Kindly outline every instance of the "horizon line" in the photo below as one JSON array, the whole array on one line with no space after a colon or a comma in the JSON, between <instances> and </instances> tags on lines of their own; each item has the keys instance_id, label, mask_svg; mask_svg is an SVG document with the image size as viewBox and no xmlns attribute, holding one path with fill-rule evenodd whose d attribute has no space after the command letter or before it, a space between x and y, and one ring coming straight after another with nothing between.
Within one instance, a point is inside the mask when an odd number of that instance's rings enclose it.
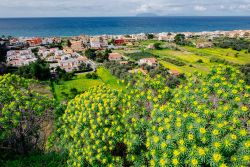
<instances>
[{"instance_id":1,"label":"horizon line","mask_svg":"<svg viewBox=\"0 0 250 167\"><path fill-rule=\"evenodd\" d=\"M224 16L220 15L216 16L206 15L202 16L192 15L169 15L161 16L155 15L157 16L39 16L31 17L27 16L26 18L26 16L22 17L0 17L0 19L24 19L28 18L26 19L32 18L30 19L35 18L33 19L39 18L37 19L42 18L117 18L121 17L126 18L147 18L164 17L250 17L250 14L249 16L243 15L230 15L232 16L226 15Z\"/></svg>"}]
</instances>

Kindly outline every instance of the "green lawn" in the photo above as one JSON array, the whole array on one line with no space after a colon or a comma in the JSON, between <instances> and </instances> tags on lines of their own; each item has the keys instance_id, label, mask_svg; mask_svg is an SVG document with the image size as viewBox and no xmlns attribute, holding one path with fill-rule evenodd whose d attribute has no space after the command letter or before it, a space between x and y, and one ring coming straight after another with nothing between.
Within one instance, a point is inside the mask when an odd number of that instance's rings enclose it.
<instances>
[{"instance_id":1,"label":"green lawn","mask_svg":"<svg viewBox=\"0 0 250 167\"><path fill-rule=\"evenodd\" d=\"M105 84L115 89L121 89L122 87L122 85L117 83L117 78L111 75L111 74L108 70L103 67L101 67L97 69L98 79L90 79L86 78L86 74L80 74L74 77L72 80L68 81L62 81L58 84L54 83L55 93L55 95L58 101L61 101L67 98L61 93L64 92L70 95L70 89L75 88L80 92L83 92L87 90L92 87L100 85Z\"/></svg>"}]
</instances>

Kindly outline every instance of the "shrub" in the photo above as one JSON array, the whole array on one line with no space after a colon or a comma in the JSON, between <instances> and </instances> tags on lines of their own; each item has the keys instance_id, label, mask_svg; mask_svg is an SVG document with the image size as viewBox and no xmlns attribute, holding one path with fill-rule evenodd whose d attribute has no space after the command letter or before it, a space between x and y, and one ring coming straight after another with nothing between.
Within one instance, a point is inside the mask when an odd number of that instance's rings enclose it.
<instances>
[{"instance_id":1,"label":"shrub","mask_svg":"<svg viewBox=\"0 0 250 167\"><path fill-rule=\"evenodd\" d=\"M98 77L97 73L93 72L95 73L88 73L86 74L86 78L91 79L97 79Z\"/></svg>"},{"instance_id":2,"label":"shrub","mask_svg":"<svg viewBox=\"0 0 250 167\"><path fill-rule=\"evenodd\" d=\"M182 61L178 60L165 57L164 59L163 57L163 60L178 66L184 66L187 64Z\"/></svg>"},{"instance_id":3,"label":"shrub","mask_svg":"<svg viewBox=\"0 0 250 167\"><path fill-rule=\"evenodd\" d=\"M195 62L199 63L203 63L203 61L204 60L200 59Z\"/></svg>"},{"instance_id":4,"label":"shrub","mask_svg":"<svg viewBox=\"0 0 250 167\"><path fill-rule=\"evenodd\" d=\"M25 154L37 148L43 148L44 141L39 138L44 134L42 130L44 124L52 118L53 100L32 90L34 85L34 84L38 84L33 80L28 80L24 78L14 75L6 74L8 75L0 76L0 140L0 144L3 146L0 148L8 152L9 151L22 154ZM7 148L7 150L4 149Z\"/></svg>"},{"instance_id":5,"label":"shrub","mask_svg":"<svg viewBox=\"0 0 250 167\"><path fill-rule=\"evenodd\" d=\"M112 90L105 87L100 86L89 91L77 97L69 103L65 114L62 116L58 132L60 136L58 140L61 146L69 152L69 157L68 162L69 166L74 166L78 165L83 166L88 164L92 166L216 166L249 166L250 140L248 129L250 123L249 118L250 99L249 96L250 87L246 85L241 75L240 71L228 66L224 67L221 65L213 69L206 77L198 73L194 76L188 75L187 82L173 90L165 86L165 79L159 75L154 78L147 76L138 75L126 88L124 92Z\"/></svg>"},{"instance_id":6,"label":"shrub","mask_svg":"<svg viewBox=\"0 0 250 167\"><path fill-rule=\"evenodd\" d=\"M202 77L196 76L188 78L188 83L181 86L173 92L174 98L170 102L160 106L151 112L150 127L147 132L147 147L149 151L149 158L151 166L247 166L249 163L249 152L250 143L249 132L246 130L249 123L249 93L250 87L245 85L244 81L239 78L240 72L232 68L219 66L211 71L207 77Z\"/></svg>"},{"instance_id":7,"label":"shrub","mask_svg":"<svg viewBox=\"0 0 250 167\"><path fill-rule=\"evenodd\" d=\"M153 57L157 57L158 56L148 52L135 52L137 53L132 53L128 54L128 58L129 57L137 61L140 59L145 58Z\"/></svg>"},{"instance_id":8,"label":"shrub","mask_svg":"<svg viewBox=\"0 0 250 167\"><path fill-rule=\"evenodd\" d=\"M76 97L74 100L70 101L64 115L62 116L61 121L61 128L57 131L61 134L60 137L60 143L65 149L69 151L68 165L71 166L79 165L82 166L89 164L93 166L105 166L109 164L116 164L118 165L123 163L123 159L125 155L126 149L123 143L122 137L125 132L124 126L121 122L121 109L119 106L119 102L122 100L119 91L114 91L109 89L104 86L100 86L92 89L89 91L81 95Z\"/></svg>"}]
</instances>

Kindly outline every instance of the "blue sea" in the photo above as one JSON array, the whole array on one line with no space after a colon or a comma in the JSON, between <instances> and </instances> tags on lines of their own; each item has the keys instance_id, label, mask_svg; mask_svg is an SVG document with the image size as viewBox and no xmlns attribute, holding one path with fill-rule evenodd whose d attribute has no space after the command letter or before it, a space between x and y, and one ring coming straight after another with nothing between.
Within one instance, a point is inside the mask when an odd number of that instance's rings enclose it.
<instances>
[{"instance_id":1,"label":"blue sea","mask_svg":"<svg viewBox=\"0 0 250 167\"><path fill-rule=\"evenodd\" d=\"M146 33L169 32L183 32L190 31L195 32L204 31L227 30L246 29L250 29L250 17L91 17L87 18L86 17L82 18L0 18L0 35L23 36L29 37L36 36L42 36L46 37L51 36L73 36L83 34L93 35L112 34L129 34L145 32Z\"/></svg>"}]
</instances>

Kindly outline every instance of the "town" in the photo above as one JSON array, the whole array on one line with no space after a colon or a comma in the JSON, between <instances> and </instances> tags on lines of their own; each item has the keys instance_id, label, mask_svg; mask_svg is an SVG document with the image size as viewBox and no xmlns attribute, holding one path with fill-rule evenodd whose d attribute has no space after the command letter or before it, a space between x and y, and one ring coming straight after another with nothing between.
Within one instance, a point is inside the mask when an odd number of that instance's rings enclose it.
<instances>
[{"instance_id":1,"label":"town","mask_svg":"<svg viewBox=\"0 0 250 167\"><path fill-rule=\"evenodd\" d=\"M24 66L37 61L38 58L46 61L49 65L52 74L58 66L60 68L68 72L82 72L83 66L94 71L101 62L108 61L114 61L119 62L120 65L127 65L130 59L123 53L142 52L140 42L150 40L159 41L174 42L177 34L183 34L185 39L198 39L193 43L196 48L209 48L213 46L213 39L221 37L236 38L249 38L250 34L250 30L236 30L234 31L225 31L203 32L190 32L174 33L170 32L164 33L156 33L148 34L144 33L128 35L108 35L94 36L82 35L75 37L47 37L43 38L37 37L30 38L24 37L6 37L4 36L0 38L0 42L1 46L5 46L7 50L6 61L7 66L16 67ZM135 72L140 71L145 74L148 72L140 67L145 64L152 67L156 67L158 65L157 58L148 56L150 57L143 57L136 62L139 67L137 69L131 69L130 72ZM106 58L101 57L95 58L97 54L105 50L109 52ZM155 43L149 43L145 49L155 49ZM173 73L178 74L178 70L174 70Z\"/></svg>"}]
</instances>

